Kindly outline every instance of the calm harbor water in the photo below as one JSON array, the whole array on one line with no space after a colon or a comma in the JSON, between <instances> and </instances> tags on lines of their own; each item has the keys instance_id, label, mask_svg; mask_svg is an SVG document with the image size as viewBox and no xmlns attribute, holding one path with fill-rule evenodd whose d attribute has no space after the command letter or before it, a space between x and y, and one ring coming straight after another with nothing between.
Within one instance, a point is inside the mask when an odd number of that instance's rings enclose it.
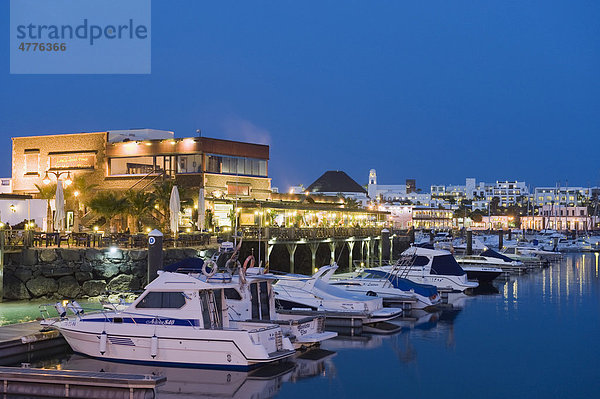
<instances>
[{"instance_id":1,"label":"calm harbor water","mask_svg":"<svg viewBox=\"0 0 600 399\"><path fill-rule=\"evenodd\" d=\"M276 397L281 398L334 397L338 398L373 397L522 398L596 397L600 389L600 314L599 263L598 254L567 255L562 263L494 283L498 293L472 296L456 295L451 299L456 308L436 313L418 315L417 321L402 322L403 330L395 335L365 335L357 337L344 337L324 343L321 348L335 352L318 361L308 354L292 363L246 373L236 372L135 366L96 360L70 354L61 355L33 362L32 366L38 367L166 374L168 381L158 392L158 398L178 398L210 396L248 398Z\"/></svg>"}]
</instances>

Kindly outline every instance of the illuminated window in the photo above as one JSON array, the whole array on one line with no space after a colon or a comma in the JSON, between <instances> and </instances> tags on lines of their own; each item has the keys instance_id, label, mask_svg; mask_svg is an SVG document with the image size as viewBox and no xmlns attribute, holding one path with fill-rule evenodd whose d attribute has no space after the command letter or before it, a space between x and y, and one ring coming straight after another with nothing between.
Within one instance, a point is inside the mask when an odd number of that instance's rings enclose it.
<instances>
[{"instance_id":1,"label":"illuminated window","mask_svg":"<svg viewBox=\"0 0 600 399\"><path fill-rule=\"evenodd\" d=\"M177 173L183 174L186 173L202 173L202 154L194 154L192 155L179 155L177 158Z\"/></svg>"},{"instance_id":2,"label":"illuminated window","mask_svg":"<svg viewBox=\"0 0 600 399\"><path fill-rule=\"evenodd\" d=\"M249 196L250 194L250 187L247 185L232 184L228 183L227 186L228 195L237 196Z\"/></svg>"},{"instance_id":3,"label":"illuminated window","mask_svg":"<svg viewBox=\"0 0 600 399\"><path fill-rule=\"evenodd\" d=\"M141 175L150 173L155 170L153 157L129 157L127 158L111 158L109 161L109 167L110 175Z\"/></svg>"}]
</instances>

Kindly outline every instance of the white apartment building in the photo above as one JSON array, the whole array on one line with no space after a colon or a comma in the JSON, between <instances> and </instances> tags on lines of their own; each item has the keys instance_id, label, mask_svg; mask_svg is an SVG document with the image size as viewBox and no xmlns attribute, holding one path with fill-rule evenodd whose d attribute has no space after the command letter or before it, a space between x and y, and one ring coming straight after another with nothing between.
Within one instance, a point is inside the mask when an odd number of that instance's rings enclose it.
<instances>
[{"instance_id":1,"label":"white apartment building","mask_svg":"<svg viewBox=\"0 0 600 399\"><path fill-rule=\"evenodd\" d=\"M586 200L590 199L593 190L592 188L576 187L536 187L534 191L534 201L537 206L553 205L558 205L579 206L583 205Z\"/></svg>"}]
</instances>

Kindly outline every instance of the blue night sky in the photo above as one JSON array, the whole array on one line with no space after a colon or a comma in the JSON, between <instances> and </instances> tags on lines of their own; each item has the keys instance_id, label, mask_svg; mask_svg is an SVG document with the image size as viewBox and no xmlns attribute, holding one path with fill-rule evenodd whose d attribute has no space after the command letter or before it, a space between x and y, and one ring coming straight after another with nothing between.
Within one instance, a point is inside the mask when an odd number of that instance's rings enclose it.
<instances>
[{"instance_id":1,"label":"blue night sky","mask_svg":"<svg viewBox=\"0 0 600 399\"><path fill-rule=\"evenodd\" d=\"M568 180L569 185L597 185L600 181L597 152L600 139L600 1L243 1L152 0L152 75L9 75L8 29L4 29L0 49L3 58L0 74L0 176L10 176L10 137L16 136L146 127L173 130L178 137L194 136L199 127L205 136L266 143L271 147L270 173L274 185L284 190L297 183L309 184L327 170L343 170L364 185L370 168L377 168L379 184L403 184L406 178L417 178L417 186L428 189L429 184L464 184L465 176L485 181L520 179L534 185L551 185ZM9 26L9 1L1 1L0 26Z\"/></svg>"}]
</instances>

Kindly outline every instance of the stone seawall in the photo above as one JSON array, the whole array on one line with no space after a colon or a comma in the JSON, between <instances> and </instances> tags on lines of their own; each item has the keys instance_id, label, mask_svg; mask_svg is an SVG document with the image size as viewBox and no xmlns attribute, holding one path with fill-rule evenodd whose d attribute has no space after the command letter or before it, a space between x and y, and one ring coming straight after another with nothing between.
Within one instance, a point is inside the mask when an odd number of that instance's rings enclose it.
<instances>
[{"instance_id":1,"label":"stone seawall","mask_svg":"<svg viewBox=\"0 0 600 399\"><path fill-rule=\"evenodd\" d=\"M107 291L126 291L139 290L145 285L147 276L147 250L138 250L118 249L112 252L108 249L80 248L37 249L26 249L22 253L6 254L4 270L4 299L11 300L40 299L84 299L97 296ZM165 265L185 258L198 256L199 249L188 248L182 249L164 249Z\"/></svg>"}]
</instances>

